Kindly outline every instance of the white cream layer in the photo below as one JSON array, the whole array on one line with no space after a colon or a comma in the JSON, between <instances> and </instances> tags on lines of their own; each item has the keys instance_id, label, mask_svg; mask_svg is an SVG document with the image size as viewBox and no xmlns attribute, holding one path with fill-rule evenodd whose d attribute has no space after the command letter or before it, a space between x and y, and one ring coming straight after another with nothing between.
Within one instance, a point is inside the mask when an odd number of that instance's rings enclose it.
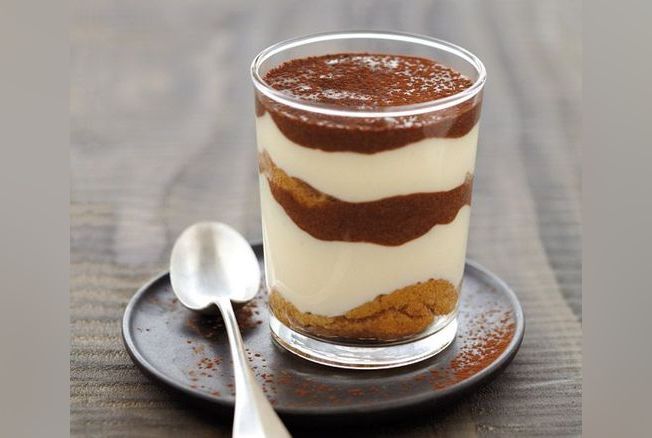
<instances>
[{"instance_id":1,"label":"white cream layer","mask_svg":"<svg viewBox=\"0 0 652 438\"><path fill-rule=\"evenodd\" d=\"M301 179L320 191L345 201L354 202L371 201L388 197L423 192L433 192L450 190L464 183L467 173L473 174L475 163L478 132L478 125L461 138L429 138L397 149L371 154L361 154L350 152L327 152L301 146L289 140L278 128L269 113L257 118L257 137L258 149L267 151L274 163L289 175Z\"/></svg>"},{"instance_id":2,"label":"white cream layer","mask_svg":"<svg viewBox=\"0 0 652 438\"><path fill-rule=\"evenodd\" d=\"M460 283L463 274L470 212L470 206L463 206L452 223L434 226L428 233L403 245L391 247L368 243L343 242L318 240L302 230L290 219L273 197L266 179L261 177L261 203L267 282L268 286L276 289L301 311L328 316L340 315L383 294L427 279L444 279L456 286Z\"/></svg>"}]
</instances>

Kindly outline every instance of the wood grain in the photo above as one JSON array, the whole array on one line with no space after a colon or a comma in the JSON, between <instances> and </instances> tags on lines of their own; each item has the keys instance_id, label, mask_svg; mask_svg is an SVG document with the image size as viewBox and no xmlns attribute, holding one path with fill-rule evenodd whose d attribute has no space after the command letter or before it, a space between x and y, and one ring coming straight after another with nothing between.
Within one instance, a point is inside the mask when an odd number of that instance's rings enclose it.
<instances>
[{"instance_id":1,"label":"wood grain","mask_svg":"<svg viewBox=\"0 0 652 438\"><path fill-rule=\"evenodd\" d=\"M449 409L381 427L353 430L358 436L575 436L581 434L581 241L579 119L580 77L579 0L505 1L279 1L271 2L196 0L181 2L170 0L128 2L89 0L76 3L72 26L71 147L72 177L71 236L71 433L76 436L229 436L229 425L207 420L146 379L132 364L120 340L120 318L127 301L145 280L164 269L173 238L186 226L198 220L213 219L230 223L251 239L260 239L253 99L248 76L249 61L261 48L287 37L334 29L365 28L396 29L441 37L467 47L483 59L489 74L482 119L468 254L500 275L517 291L525 309L527 326L524 344L512 365L493 383ZM297 435L318 435L314 430L294 430Z\"/></svg>"}]
</instances>

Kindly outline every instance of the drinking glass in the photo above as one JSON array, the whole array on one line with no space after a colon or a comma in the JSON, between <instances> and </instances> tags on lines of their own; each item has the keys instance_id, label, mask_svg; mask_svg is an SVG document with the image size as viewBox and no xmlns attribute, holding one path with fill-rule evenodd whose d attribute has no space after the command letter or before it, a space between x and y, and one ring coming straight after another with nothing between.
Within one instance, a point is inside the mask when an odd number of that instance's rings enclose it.
<instances>
[{"instance_id":1,"label":"drinking glass","mask_svg":"<svg viewBox=\"0 0 652 438\"><path fill-rule=\"evenodd\" d=\"M411 364L439 353L454 340L457 329L457 315L464 270L479 117L486 74L482 62L467 50L439 39L396 32L337 32L302 37L278 43L260 52L252 62L251 75L255 90L257 136L266 285L269 294L271 334L277 342L291 352L315 362L343 368L387 368ZM290 60L339 53L404 55L431 59L466 76L473 84L456 94L431 101L397 106L351 107L301 98L273 88L264 78L270 70Z\"/></svg>"}]
</instances>

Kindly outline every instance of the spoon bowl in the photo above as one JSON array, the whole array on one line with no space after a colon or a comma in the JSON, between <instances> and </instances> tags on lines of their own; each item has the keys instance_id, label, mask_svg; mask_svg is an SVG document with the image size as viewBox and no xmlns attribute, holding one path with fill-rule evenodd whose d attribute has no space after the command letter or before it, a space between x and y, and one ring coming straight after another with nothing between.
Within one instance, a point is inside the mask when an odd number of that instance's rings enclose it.
<instances>
[{"instance_id":1,"label":"spoon bowl","mask_svg":"<svg viewBox=\"0 0 652 438\"><path fill-rule=\"evenodd\" d=\"M256 256L248 242L237 231L225 224L214 222L202 222L190 226L180 235L173 248L170 261L171 282L176 295L182 304L190 309L200 311L207 310L214 305L217 298L228 298L234 303L245 303L254 298L259 289L261 273Z\"/></svg>"}]
</instances>

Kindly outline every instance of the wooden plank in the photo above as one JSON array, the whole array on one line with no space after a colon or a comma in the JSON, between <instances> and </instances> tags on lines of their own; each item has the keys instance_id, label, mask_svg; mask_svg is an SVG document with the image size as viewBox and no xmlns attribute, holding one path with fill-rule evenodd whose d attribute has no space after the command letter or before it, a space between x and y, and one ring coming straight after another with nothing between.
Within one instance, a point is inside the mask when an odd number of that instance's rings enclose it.
<instances>
[{"instance_id":1,"label":"wooden plank","mask_svg":"<svg viewBox=\"0 0 652 438\"><path fill-rule=\"evenodd\" d=\"M579 117L580 82L579 1L419 1L358 1L271 2L196 0L187 3L170 0L127 2L94 0L78 2L72 27L71 148L72 174L71 238L71 430L74 436L228 436L229 425L215 424L175 401L168 392L152 384L133 366L121 343L119 319L129 298L146 279L164 269L173 239L187 224L207 218L229 222L251 239L260 239L252 96L248 75L248 63L259 49L282 38L338 28L390 28L438 36L464 45L483 58L489 73L482 124L468 254L502 276L518 292L528 316L526 338L516 360L497 381L449 409L377 428L367 427L352 431L361 436L579 435L581 431L581 305Z\"/></svg>"}]
</instances>

